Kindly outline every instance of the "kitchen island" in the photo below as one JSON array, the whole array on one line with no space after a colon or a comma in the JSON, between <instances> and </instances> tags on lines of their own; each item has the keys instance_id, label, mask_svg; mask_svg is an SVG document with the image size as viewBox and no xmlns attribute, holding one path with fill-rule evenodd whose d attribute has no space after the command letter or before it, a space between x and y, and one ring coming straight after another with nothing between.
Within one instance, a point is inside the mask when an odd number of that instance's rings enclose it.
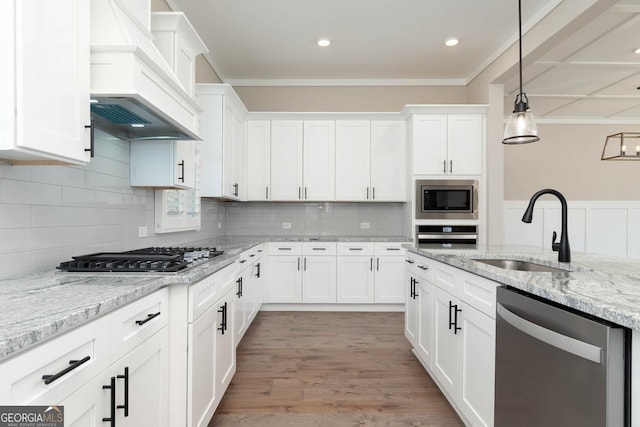
<instances>
[{"instance_id":1,"label":"kitchen island","mask_svg":"<svg viewBox=\"0 0 640 427\"><path fill-rule=\"evenodd\" d=\"M533 295L542 301L580 313L591 320L595 317L630 329L631 358L614 362L619 376L625 360L631 364L630 384L632 391L630 395L631 426L640 426L639 417L632 417L640 412L640 400L635 390L640 390L640 376L632 366L639 366L640 342L640 269L637 264L626 259L592 255L574 254L572 263L558 263L556 253L525 247L493 247L465 251L424 248L405 245L407 251L407 320L405 334L414 347L413 351L467 425L489 426L494 424L494 391L499 365L499 349L505 346L496 346L496 325L505 308L496 306L497 288L502 285ZM539 271L523 271L504 268L486 263L500 264L504 259L523 263L525 269L543 266ZM532 371L550 360L538 365L533 361L524 362ZM603 354L607 357L607 349L603 346ZM610 413L620 415L620 409ZM540 319L543 325L548 320ZM567 328L565 334L572 335ZM620 402L621 396L614 400Z\"/></svg>"},{"instance_id":2,"label":"kitchen island","mask_svg":"<svg viewBox=\"0 0 640 427\"><path fill-rule=\"evenodd\" d=\"M501 284L508 285L562 305L635 330L640 332L640 262L623 258L581 254L574 253L572 263L557 263L557 253L529 247L501 246L481 248L474 250L427 249L408 244L404 247L409 251L444 263L497 282ZM532 262L559 268L568 271L554 272L532 272L503 269L475 261L474 258L487 258L512 259Z\"/></svg>"}]
</instances>

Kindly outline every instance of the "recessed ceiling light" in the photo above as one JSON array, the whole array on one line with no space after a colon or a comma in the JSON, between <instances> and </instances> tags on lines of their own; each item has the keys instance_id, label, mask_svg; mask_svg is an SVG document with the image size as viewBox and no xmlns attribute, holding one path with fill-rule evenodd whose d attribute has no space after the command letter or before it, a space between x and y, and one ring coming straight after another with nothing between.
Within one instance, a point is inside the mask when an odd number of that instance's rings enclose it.
<instances>
[{"instance_id":1,"label":"recessed ceiling light","mask_svg":"<svg viewBox=\"0 0 640 427\"><path fill-rule=\"evenodd\" d=\"M322 47L326 47L330 46L331 42L329 39L319 39L317 42L318 46Z\"/></svg>"},{"instance_id":2,"label":"recessed ceiling light","mask_svg":"<svg viewBox=\"0 0 640 427\"><path fill-rule=\"evenodd\" d=\"M145 125L143 124L134 123L130 125L133 127L140 128L145 127Z\"/></svg>"},{"instance_id":3,"label":"recessed ceiling light","mask_svg":"<svg viewBox=\"0 0 640 427\"><path fill-rule=\"evenodd\" d=\"M640 48L636 48L638 49L634 49L636 50L634 51L636 54L640 54Z\"/></svg>"},{"instance_id":4,"label":"recessed ceiling light","mask_svg":"<svg viewBox=\"0 0 640 427\"><path fill-rule=\"evenodd\" d=\"M452 46L456 46L459 42L459 40L455 38L452 38L445 41L445 45L450 47Z\"/></svg>"}]
</instances>

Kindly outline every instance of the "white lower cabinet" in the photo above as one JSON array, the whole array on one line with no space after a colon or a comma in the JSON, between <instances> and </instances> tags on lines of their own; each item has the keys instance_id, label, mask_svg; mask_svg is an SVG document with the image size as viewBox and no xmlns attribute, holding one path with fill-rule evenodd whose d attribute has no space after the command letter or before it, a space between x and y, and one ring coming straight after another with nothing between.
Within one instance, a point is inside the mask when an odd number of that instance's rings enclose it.
<instances>
[{"instance_id":1,"label":"white lower cabinet","mask_svg":"<svg viewBox=\"0 0 640 427\"><path fill-rule=\"evenodd\" d=\"M337 303L336 270L337 262L335 254L325 256L321 255L303 256L302 283L302 303Z\"/></svg>"},{"instance_id":2,"label":"white lower cabinet","mask_svg":"<svg viewBox=\"0 0 640 427\"><path fill-rule=\"evenodd\" d=\"M394 303L392 304L404 303L405 299L403 283L405 264L404 248L403 250L400 243L375 243L375 290L374 303Z\"/></svg>"},{"instance_id":3,"label":"white lower cabinet","mask_svg":"<svg viewBox=\"0 0 640 427\"><path fill-rule=\"evenodd\" d=\"M335 242L320 242L306 243L269 243L269 274L267 302L272 303L336 303L337 299L336 274L337 263Z\"/></svg>"},{"instance_id":4,"label":"white lower cabinet","mask_svg":"<svg viewBox=\"0 0 640 427\"><path fill-rule=\"evenodd\" d=\"M189 287L189 306L187 332L187 358L186 363L187 385L187 408L186 425L191 427L208 425L235 371L235 317L236 293L235 270L233 264Z\"/></svg>"},{"instance_id":5,"label":"white lower cabinet","mask_svg":"<svg viewBox=\"0 0 640 427\"><path fill-rule=\"evenodd\" d=\"M270 303L302 303L302 276L301 272L302 254L302 245L298 243L289 244L269 243L268 269L269 273L266 301Z\"/></svg>"},{"instance_id":6,"label":"white lower cabinet","mask_svg":"<svg viewBox=\"0 0 640 427\"><path fill-rule=\"evenodd\" d=\"M137 427L145 425L162 427L168 427L168 368L168 328L164 327L161 331L155 334L121 359L110 368L110 376L116 378L116 421L115 425Z\"/></svg>"},{"instance_id":7,"label":"white lower cabinet","mask_svg":"<svg viewBox=\"0 0 640 427\"><path fill-rule=\"evenodd\" d=\"M406 259L413 262L407 269L407 283L410 288L412 278L418 281L415 301L411 299L411 287L409 291L406 315L406 335L425 367L436 381L446 396L469 426L493 426L494 400L495 346L495 319L486 313L495 312L495 297L493 301L493 311L491 311L490 298L485 298L498 284L447 265L418 256L410 257ZM415 267L418 263L427 266L433 276L428 280L417 278ZM468 293L473 287L477 292ZM484 290L484 294L477 291Z\"/></svg>"},{"instance_id":8,"label":"white lower cabinet","mask_svg":"<svg viewBox=\"0 0 640 427\"><path fill-rule=\"evenodd\" d=\"M337 303L374 303L374 261L373 252L369 255L352 255L338 256L337 263Z\"/></svg>"},{"instance_id":9,"label":"white lower cabinet","mask_svg":"<svg viewBox=\"0 0 640 427\"><path fill-rule=\"evenodd\" d=\"M35 347L0 364L0 375L3 379L0 389L0 401L6 404L25 405L65 405L65 426L104 426L106 421L119 426L151 426L168 427L168 324L167 295L166 289L158 291L78 328ZM139 317L135 313L142 307L158 307L158 311ZM110 362L110 355L120 355L117 360ZM127 336L117 337L126 331Z\"/></svg>"},{"instance_id":10,"label":"white lower cabinet","mask_svg":"<svg viewBox=\"0 0 640 427\"><path fill-rule=\"evenodd\" d=\"M405 300L403 283L404 267L404 250L399 243L343 242L306 242L302 243L270 243L268 269L269 273L267 302L272 303L372 304L404 304Z\"/></svg>"}]
</instances>

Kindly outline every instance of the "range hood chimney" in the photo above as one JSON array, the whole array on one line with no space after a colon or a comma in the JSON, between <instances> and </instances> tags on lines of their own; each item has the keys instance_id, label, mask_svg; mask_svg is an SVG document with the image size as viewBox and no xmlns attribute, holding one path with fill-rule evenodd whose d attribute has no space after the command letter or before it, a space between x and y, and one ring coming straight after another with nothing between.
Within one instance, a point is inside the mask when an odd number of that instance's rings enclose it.
<instances>
[{"instance_id":1,"label":"range hood chimney","mask_svg":"<svg viewBox=\"0 0 640 427\"><path fill-rule=\"evenodd\" d=\"M193 98L195 79L195 58L198 54L209 52L181 12L172 12L171 15L181 17L180 31L192 31L190 35L173 38L162 36L162 53L154 43L155 38L151 31L152 20L148 2L126 2L122 0L91 0L91 116L96 127L117 137L134 141L151 139L200 140L198 133L198 117L201 109ZM176 77L178 69L182 78Z\"/></svg>"}]
</instances>

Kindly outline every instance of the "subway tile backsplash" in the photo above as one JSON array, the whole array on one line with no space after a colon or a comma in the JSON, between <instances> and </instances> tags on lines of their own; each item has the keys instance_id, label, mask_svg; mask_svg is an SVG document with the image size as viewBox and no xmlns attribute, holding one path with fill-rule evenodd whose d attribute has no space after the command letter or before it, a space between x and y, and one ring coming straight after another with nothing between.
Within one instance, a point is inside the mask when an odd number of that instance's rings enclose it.
<instances>
[{"instance_id":1,"label":"subway tile backsplash","mask_svg":"<svg viewBox=\"0 0 640 427\"><path fill-rule=\"evenodd\" d=\"M101 251L119 251L149 246L176 245L199 240L205 240L224 235L225 206L222 202L203 200L203 214L202 229L198 231L154 235L154 190L129 186L129 142L115 139L101 132L96 132L96 156L87 166L12 166L0 162L0 277L4 277L54 268L61 262L72 256ZM138 229L141 225L148 228L148 237L138 238ZM221 229L216 228L218 223L222 225Z\"/></svg>"},{"instance_id":2,"label":"subway tile backsplash","mask_svg":"<svg viewBox=\"0 0 640 427\"><path fill-rule=\"evenodd\" d=\"M11 166L0 161L0 278L54 268L60 263L75 255L104 251L119 251L151 246L170 246L228 236L283 236L290 235L323 236L342 235L351 236L402 235L403 203L341 203L223 202L202 198L202 227L200 231L160 234L154 234L154 193L152 189L136 188L129 185L129 142L116 139L98 131L96 135L96 155L87 166ZM148 237L138 238L138 228L147 226ZM283 222L292 224L290 229L282 229ZM361 229L361 223L369 223L369 229Z\"/></svg>"},{"instance_id":3,"label":"subway tile backsplash","mask_svg":"<svg viewBox=\"0 0 640 427\"><path fill-rule=\"evenodd\" d=\"M353 236L402 235L402 203L370 203L294 202L290 203L282 202L235 202L226 204L227 235L232 236L267 235L280 236L293 235L316 236L327 236L338 235ZM283 229L282 223L291 223L291 229ZM369 223L369 229L361 229L361 223Z\"/></svg>"}]
</instances>

